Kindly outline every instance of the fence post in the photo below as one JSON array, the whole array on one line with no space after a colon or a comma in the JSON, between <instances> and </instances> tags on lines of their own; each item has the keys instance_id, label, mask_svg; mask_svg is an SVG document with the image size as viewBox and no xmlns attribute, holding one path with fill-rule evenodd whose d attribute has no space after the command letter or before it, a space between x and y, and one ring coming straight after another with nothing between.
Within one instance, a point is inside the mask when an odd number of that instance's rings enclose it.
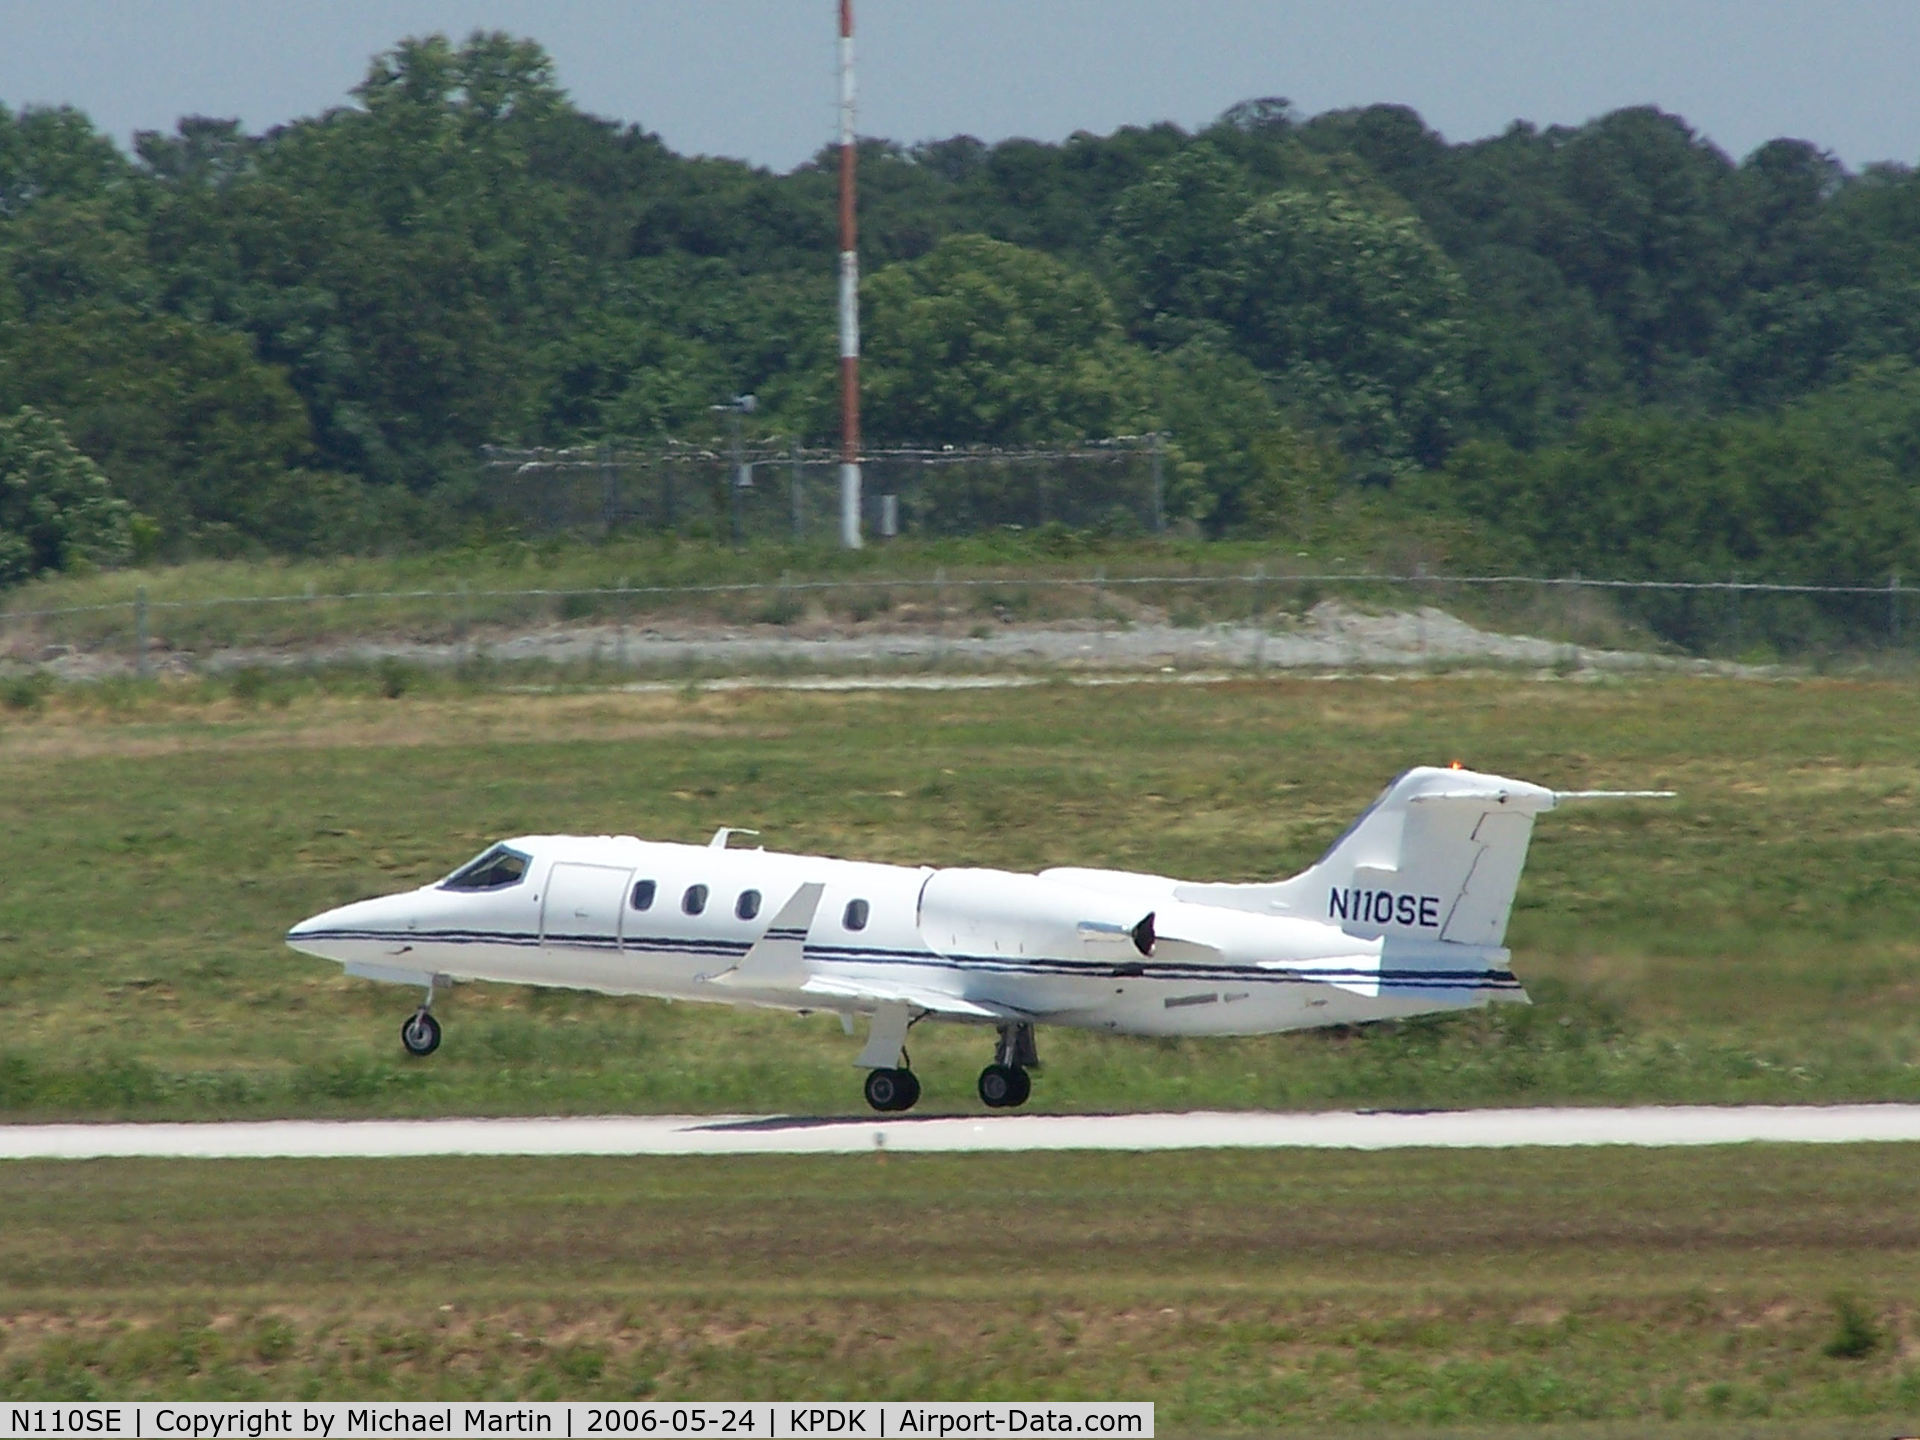
<instances>
[{"instance_id":1,"label":"fence post","mask_svg":"<svg viewBox=\"0 0 1920 1440\"><path fill-rule=\"evenodd\" d=\"M602 453L602 471L603 493L602 501L603 536L611 536L615 527L616 501L616 474L613 441L609 439L603 442Z\"/></svg>"},{"instance_id":2,"label":"fence post","mask_svg":"<svg viewBox=\"0 0 1920 1440\"><path fill-rule=\"evenodd\" d=\"M145 586L138 586L134 604L135 618L136 677L142 681L150 677L150 667L148 651L149 631L149 613L147 592Z\"/></svg>"},{"instance_id":3,"label":"fence post","mask_svg":"<svg viewBox=\"0 0 1920 1440\"><path fill-rule=\"evenodd\" d=\"M629 578L621 575L616 582L618 592L615 600L616 634L615 667L623 672L626 667L626 642Z\"/></svg>"},{"instance_id":4,"label":"fence post","mask_svg":"<svg viewBox=\"0 0 1920 1440\"><path fill-rule=\"evenodd\" d=\"M1264 653L1267 630L1264 619L1264 591L1265 569L1263 562L1255 562L1251 577L1251 622L1255 630L1252 667L1256 673L1263 673L1265 664Z\"/></svg>"},{"instance_id":5,"label":"fence post","mask_svg":"<svg viewBox=\"0 0 1920 1440\"><path fill-rule=\"evenodd\" d=\"M793 538L797 543L804 540L805 524L804 481L800 442L796 436L790 444L790 480Z\"/></svg>"},{"instance_id":6,"label":"fence post","mask_svg":"<svg viewBox=\"0 0 1920 1440\"><path fill-rule=\"evenodd\" d=\"M1155 534L1163 534L1165 529L1163 456L1163 433L1156 430L1151 436L1152 527Z\"/></svg>"},{"instance_id":7,"label":"fence post","mask_svg":"<svg viewBox=\"0 0 1920 1440\"><path fill-rule=\"evenodd\" d=\"M1428 652L1426 610L1428 606L1423 603L1426 597L1422 584L1426 574L1424 562L1416 562L1413 571L1411 590L1416 621L1417 652L1420 666L1426 666Z\"/></svg>"},{"instance_id":8,"label":"fence post","mask_svg":"<svg viewBox=\"0 0 1920 1440\"><path fill-rule=\"evenodd\" d=\"M947 596L944 566L936 566L934 574L934 612L935 618L933 663L936 669L944 664L947 657Z\"/></svg>"},{"instance_id":9,"label":"fence post","mask_svg":"<svg viewBox=\"0 0 1920 1440\"><path fill-rule=\"evenodd\" d=\"M1889 581L1889 628L1890 644L1897 647L1900 642L1900 577L1897 570L1891 573Z\"/></svg>"}]
</instances>

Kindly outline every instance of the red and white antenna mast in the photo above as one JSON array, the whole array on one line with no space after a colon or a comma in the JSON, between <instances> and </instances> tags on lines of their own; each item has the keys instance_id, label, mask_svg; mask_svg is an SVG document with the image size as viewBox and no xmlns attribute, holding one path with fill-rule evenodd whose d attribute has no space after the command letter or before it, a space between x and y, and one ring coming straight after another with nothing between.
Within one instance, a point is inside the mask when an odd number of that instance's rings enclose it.
<instances>
[{"instance_id":1,"label":"red and white antenna mast","mask_svg":"<svg viewBox=\"0 0 1920 1440\"><path fill-rule=\"evenodd\" d=\"M860 465L858 272L855 187L855 101L852 0L839 0L840 148L839 207L840 229L839 284L839 347L841 379L842 452L840 468L841 540L843 548L861 548L861 469Z\"/></svg>"}]
</instances>

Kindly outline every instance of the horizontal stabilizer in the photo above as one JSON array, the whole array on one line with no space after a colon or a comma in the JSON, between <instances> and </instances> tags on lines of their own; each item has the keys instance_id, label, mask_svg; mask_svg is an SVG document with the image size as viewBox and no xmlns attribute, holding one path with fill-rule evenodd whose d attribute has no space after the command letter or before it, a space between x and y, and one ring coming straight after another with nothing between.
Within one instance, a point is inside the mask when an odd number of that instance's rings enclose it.
<instances>
[{"instance_id":1,"label":"horizontal stabilizer","mask_svg":"<svg viewBox=\"0 0 1920 1440\"><path fill-rule=\"evenodd\" d=\"M1555 802L1574 801L1622 799L1657 799L1676 798L1677 792L1669 790L1587 790L1583 791L1554 791Z\"/></svg>"},{"instance_id":2,"label":"horizontal stabilizer","mask_svg":"<svg viewBox=\"0 0 1920 1440\"><path fill-rule=\"evenodd\" d=\"M803 946L825 886L817 881L801 884L737 965L711 978L711 983L740 988L765 989L797 989L807 980Z\"/></svg>"},{"instance_id":3,"label":"horizontal stabilizer","mask_svg":"<svg viewBox=\"0 0 1920 1440\"><path fill-rule=\"evenodd\" d=\"M1536 814L1553 808L1561 793L1530 786L1524 790L1508 791L1501 790L1432 788L1407 795L1405 803L1412 806L1422 806L1438 804L1463 804L1494 807L1513 813Z\"/></svg>"}]
</instances>

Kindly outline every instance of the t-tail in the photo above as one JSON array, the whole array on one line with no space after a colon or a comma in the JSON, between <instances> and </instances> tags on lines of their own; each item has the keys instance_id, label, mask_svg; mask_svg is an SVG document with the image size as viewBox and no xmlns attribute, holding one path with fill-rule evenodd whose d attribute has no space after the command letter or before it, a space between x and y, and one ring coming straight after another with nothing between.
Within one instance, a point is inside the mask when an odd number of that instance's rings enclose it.
<instances>
[{"instance_id":1,"label":"t-tail","mask_svg":"<svg viewBox=\"0 0 1920 1440\"><path fill-rule=\"evenodd\" d=\"M1316 864L1289 880L1263 885L1187 885L1175 892L1181 900L1327 921L1360 935L1403 936L1475 947L1501 947L1536 816L1569 799L1650 797L1670 792L1559 792L1531 783L1463 769L1418 767L1401 774L1343 833Z\"/></svg>"}]
</instances>

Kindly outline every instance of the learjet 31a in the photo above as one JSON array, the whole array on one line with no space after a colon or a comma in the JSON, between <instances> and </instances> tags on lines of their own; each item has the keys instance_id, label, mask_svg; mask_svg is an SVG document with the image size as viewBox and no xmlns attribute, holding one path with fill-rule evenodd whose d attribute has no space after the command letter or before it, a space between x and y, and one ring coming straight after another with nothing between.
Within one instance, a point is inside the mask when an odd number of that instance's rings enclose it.
<instances>
[{"instance_id":1,"label":"learjet 31a","mask_svg":"<svg viewBox=\"0 0 1920 1440\"><path fill-rule=\"evenodd\" d=\"M907 1110L921 1093L904 1048L911 1025L929 1019L997 1027L999 1043L977 1086L989 1108L1017 1107L1029 1097L1039 1023L1135 1035L1244 1035L1399 1018L1527 999L1502 943L1535 816L1568 799L1666 792L1564 792L1466 769L1421 767L1397 778L1309 870L1279 883L1199 883L1113 870L1057 868L1031 875L975 868L914 868L728 846L734 830L722 828L705 847L620 837L530 836L499 843L434 885L332 909L295 925L286 938L296 950L342 964L349 975L421 987L426 999L401 1028L404 1048L424 1057L442 1038L431 1008L435 991L455 981L480 980L837 1013L851 1034L856 1016L868 1016L865 1097L877 1111Z\"/></svg>"}]
</instances>

